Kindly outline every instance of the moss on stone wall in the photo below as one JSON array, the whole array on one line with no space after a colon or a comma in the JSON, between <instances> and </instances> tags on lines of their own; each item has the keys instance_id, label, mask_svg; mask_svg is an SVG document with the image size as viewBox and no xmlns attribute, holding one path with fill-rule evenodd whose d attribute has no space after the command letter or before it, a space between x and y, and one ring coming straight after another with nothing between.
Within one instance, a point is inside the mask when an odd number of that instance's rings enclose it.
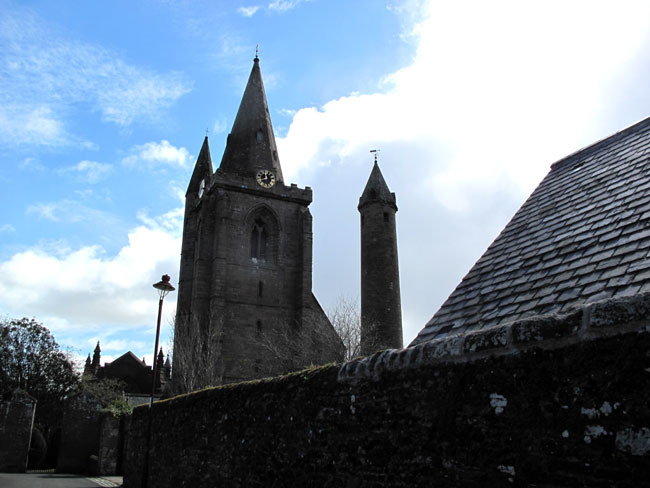
<instances>
[{"instance_id":1,"label":"moss on stone wall","mask_svg":"<svg viewBox=\"0 0 650 488\"><path fill-rule=\"evenodd\" d=\"M150 445L149 486L168 487L226 486L230 487L493 486L647 486L650 475L650 328L637 320L634 324L597 324L602 336L558 342L554 332L547 342L534 340L527 349L516 343L507 354L487 354L483 347L477 356L444 356L427 360L424 351L412 352L409 362L399 356L402 352L385 353L345 366L330 365L277 378L208 389L154 404ZM141 487L149 409L135 408L127 450L125 487ZM498 340L493 346L499 351L513 342L509 338L505 346ZM611 326L620 333L612 334L602 328Z\"/></svg>"}]
</instances>

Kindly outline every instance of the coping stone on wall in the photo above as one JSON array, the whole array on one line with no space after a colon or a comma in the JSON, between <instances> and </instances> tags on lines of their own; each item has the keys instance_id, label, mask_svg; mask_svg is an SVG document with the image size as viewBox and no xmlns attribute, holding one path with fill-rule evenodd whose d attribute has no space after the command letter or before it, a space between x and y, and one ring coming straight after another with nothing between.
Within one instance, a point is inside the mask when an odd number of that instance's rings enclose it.
<instances>
[{"instance_id":1,"label":"coping stone on wall","mask_svg":"<svg viewBox=\"0 0 650 488\"><path fill-rule=\"evenodd\" d=\"M599 301L576 308L566 313L535 316L489 328L437 339L408 348L397 350L390 349L378 352L370 356L350 361L341 365L338 372L338 381L344 383L355 383L363 381L379 381L384 371L413 368L424 365L452 362L459 363L494 355L511 355L530 348L554 349L570 344L634 331L650 333L650 293L628 297Z\"/></svg>"}]
</instances>

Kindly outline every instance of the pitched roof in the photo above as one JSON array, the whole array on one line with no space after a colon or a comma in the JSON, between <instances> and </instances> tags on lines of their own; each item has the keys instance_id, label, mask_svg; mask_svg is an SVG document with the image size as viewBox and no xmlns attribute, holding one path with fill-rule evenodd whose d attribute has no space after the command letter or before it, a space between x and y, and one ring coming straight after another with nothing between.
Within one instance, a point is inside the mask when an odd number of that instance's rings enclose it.
<instances>
[{"instance_id":1,"label":"pitched roof","mask_svg":"<svg viewBox=\"0 0 650 488\"><path fill-rule=\"evenodd\" d=\"M391 193L379 168L377 161L375 160L373 168L363 192L359 200L358 208L360 208L369 203L377 202L388 203L396 207L396 198L394 193Z\"/></svg>"},{"instance_id":2,"label":"pitched roof","mask_svg":"<svg viewBox=\"0 0 650 488\"><path fill-rule=\"evenodd\" d=\"M622 297L650 291L650 117L636 124L554 163L548 174L411 344L415 345L432 339L489 327L534 315L567 311L573 307L613 297Z\"/></svg>"},{"instance_id":3,"label":"pitched roof","mask_svg":"<svg viewBox=\"0 0 650 488\"><path fill-rule=\"evenodd\" d=\"M135 366L141 367L147 369L151 369L151 367L147 365L133 353L130 351L128 351L122 355L111 362L105 364L105 369L111 366L115 366L122 363L131 363Z\"/></svg>"},{"instance_id":4,"label":"pitched roof","mask_svg":"<svg viewBox=\"0 0 650 488\"><path fill-rule=\"evenodd\" d=\"M258 170L265 169L274 170L277 181L283 181L279 159L259 64L259 60L256 55L254 64L230 134L228 135L226 148L219 169L226 173L232 173L244 176L253 176Z\"/></svg>"}]
</instances>

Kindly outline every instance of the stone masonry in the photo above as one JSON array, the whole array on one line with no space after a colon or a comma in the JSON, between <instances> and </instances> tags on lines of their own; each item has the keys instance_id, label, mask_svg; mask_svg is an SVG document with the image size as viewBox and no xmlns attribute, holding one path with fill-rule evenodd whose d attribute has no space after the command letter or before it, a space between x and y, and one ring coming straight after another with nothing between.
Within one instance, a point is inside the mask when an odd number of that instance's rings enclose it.
<instances>
[{"instance_id":1,"label":"stone masonry","mask_svg":"<svg viewBox=\"0 0 650 488\"><path fill-rule=\"evenodd\" d=\"M365 188L359 200L358 209L360 213L361 241L361 339L360 350L362 355L367 355L380 350L391 348L401 348L403 344L400 287L397 243L396 220L397 205L395 193L390 192L376 160Z\"/></svg>"},{"instance_id":2,"label":"stone masonry","mask_svg":"<svg viewBox=\"0 0 650 488\"><path fill-rule=\"evenodd\" d=\"M36 406L36 400L24 391L17 389L5 395L0 402L0 472L24 472L27 468L27 464Z\"/></svg>"},{"instance_id":3,"label":"stone masonry","mask_svg":"<svg viewBox=\"0 0 650 488\"><path fill-rule=\"evenodd\" d=\"M149 486L169 487L231 486L304 487L523 486L650 486L650 416L647 394L650 389L650 295L629 298L595 303L557 315L540 316L461 336L443 338L402 350L388 350L338 366L328 366L273 379L209 389L153 404ZM134 411L124 482L126 488L141 487L148 409L140 407Z\"/></svg>"}]
</instances>

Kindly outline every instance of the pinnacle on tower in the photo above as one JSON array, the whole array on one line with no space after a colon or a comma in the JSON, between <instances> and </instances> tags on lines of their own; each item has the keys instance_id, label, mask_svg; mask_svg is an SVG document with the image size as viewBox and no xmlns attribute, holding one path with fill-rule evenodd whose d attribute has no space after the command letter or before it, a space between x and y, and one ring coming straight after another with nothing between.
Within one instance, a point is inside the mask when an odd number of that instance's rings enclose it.
<instances>
[{"instance_id":1,"label":"pinnacle on tower","mask_svg":"<svg viewBox=\"0 0 650 488\"><path fill-rule=\"evenodd\" d=\"M206 135L196 162L190 182L187 189L186 196L192 193L196 194L200 189L202 193L201 185L207 184L208 180L213 173L213 169L208 141L208 136Z\"/></svg>"},{"instance_id":2,"label":"pinnacle on tower","mask_svg":"<svg viewBox=\"0 0 650 488\"><path fill-rule=\"evenodd\" d=\"M101 354L101 350L99 340L94 350L91 366L96 370L100 365Z\"/></svg>"},{"instance_id":3,"label":"pinnacle on tower","mask_svg":"<svg viewBox=\"0 0 650 488\"><path fill-rule=\"evenodd\" d=\"M236 174L243 176L254 176L256 172L263 169L272 170L278 182L283 181L280 163L259 64L259 58L256 56L232 129L227 139L227 143L219 170L225 173Z\"/></svg>"}]
</instances>

